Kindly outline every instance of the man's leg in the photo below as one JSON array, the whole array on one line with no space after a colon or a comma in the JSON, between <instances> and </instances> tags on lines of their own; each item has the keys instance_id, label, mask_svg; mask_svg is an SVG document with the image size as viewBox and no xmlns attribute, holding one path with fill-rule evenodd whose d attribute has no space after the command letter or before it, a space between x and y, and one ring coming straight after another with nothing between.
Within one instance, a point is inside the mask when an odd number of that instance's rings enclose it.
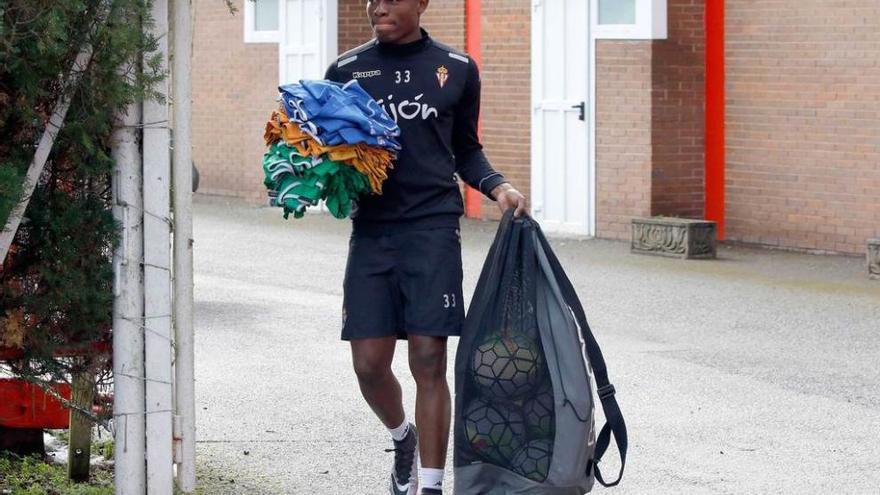
<instances>
[{"instance_id":1,"label":"man's leg","mask_svg":"<svg viewBox=\"0 0 880 495\"><path fill-rule=\"evenodd\" d=\"M394 355L396 336L377 338L351 339L351 344L353 364L362 395L374 412L386 427L390 429L398 427L405 420L400 384L392 372L391 365Z\"/></svg>"},{"instance_id":2,"label":"man's leg","mask_svg":"<svg viewBox=\"0 0 880 495\"><path fill-rule=\"evenodd\" d=\"M420 453L423 468L443 469L445 465L451 418L451 398L446 378L447 360L447 338L409 334L409 366L417 386L416 407L416 423L419 429Z\"/></svg>"},{"instance_id":3,"label":"man's leg","mask_svg":"<svg viewBox=\"0 0 880 495\"><path fill-rule=\"evenodd\" d=\"M418 433L411 423L407 422L402 403L402 395L400 385L391 370L391 366L396 342L396 336L358 339L351 340L353 363L361 391L363 396L374 412L388 429L394 441L395 456L390 483L390 493L396 495L415 495L418 488Z\"/></svg>"}]
</instances>

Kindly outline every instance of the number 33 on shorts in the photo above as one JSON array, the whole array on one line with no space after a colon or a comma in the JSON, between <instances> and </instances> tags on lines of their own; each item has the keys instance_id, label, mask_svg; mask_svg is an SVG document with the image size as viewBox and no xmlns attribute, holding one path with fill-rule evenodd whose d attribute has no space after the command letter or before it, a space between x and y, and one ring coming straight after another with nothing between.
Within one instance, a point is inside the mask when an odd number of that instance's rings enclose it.
<instances>
[{"instance_id":1,"label":"number 33 on shorts","mask_svg":"<svg viewBox=\"0 0 880 495\"><path fill-rule=\"evenodd\" d=\"M456 296L454 292L449 294L443 294L443 306L445 309L452 308L456 307Z\"/></svg>"}]
</instances>

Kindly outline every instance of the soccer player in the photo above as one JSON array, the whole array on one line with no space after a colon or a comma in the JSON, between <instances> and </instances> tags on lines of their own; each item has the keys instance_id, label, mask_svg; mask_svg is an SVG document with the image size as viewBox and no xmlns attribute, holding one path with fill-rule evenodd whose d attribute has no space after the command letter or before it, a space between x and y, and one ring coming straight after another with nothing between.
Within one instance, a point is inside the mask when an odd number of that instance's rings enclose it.
<instances>
[{"instance_id":1,"label":"soccer player","mask_svg":"<svg viewBox=\"0 0 880 495\"><path fill-rule=\"evenodd\" d=\"M480 100L480 76L475 62L468 56L432 39L420 25L420 16L428 9L429 0L366 0L366 9L375 39L340 56L327 70L326 79L343 83L355 79L400 126L402 148L381 194L365 197L355 207L344 285L342 340L350 341L353 364L362 395L392 436L395 454L389 493L415 495L421 478L422 494L441 494L451 417L451 398L446 378L447 358L447 337L460 335L464 318L459 220L464 204L454 174L495 201L502 211L513 208L517 217L526 212L527 199L490 166L476 134ZM410 422L403 408L400 385L390 369L397 339L408 340L409 368L417 385L415 424Z\"/></svg>"}]
</instances>

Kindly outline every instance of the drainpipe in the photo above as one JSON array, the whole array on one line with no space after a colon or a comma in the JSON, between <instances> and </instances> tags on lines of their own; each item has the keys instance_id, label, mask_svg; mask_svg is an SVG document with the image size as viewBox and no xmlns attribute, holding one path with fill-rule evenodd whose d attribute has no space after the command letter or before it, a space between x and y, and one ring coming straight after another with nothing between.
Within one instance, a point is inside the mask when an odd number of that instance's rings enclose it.
<instances>
[{"instance_id":1,"label":"drainpipe","mask_svg":"<svg viewBox=\"0 0 880 495\"><path fill-rule=\"evenodd\" d=\"M723 240L725 236L725 65L724 0L707 0L705 4L705 74L705 219L717 222L717 240Z\"/></svg>"},{"instance_id":2,"label":"drainpipe","mask_svg":"<svg viewBox=\"0 0 880 495\"><path fill-rule=\"evenodd\" d=\"M481 64L481 0L466 0L466 10L465 15L466 21L465 50L479 67ZM481 214L481 208L482 194L470 186L466 186L465 195L465 212L467 217L472 218L480 218ZM480 129L481 125L478 122L478 135L481 135Z\"/></svg>"}]
</instances>

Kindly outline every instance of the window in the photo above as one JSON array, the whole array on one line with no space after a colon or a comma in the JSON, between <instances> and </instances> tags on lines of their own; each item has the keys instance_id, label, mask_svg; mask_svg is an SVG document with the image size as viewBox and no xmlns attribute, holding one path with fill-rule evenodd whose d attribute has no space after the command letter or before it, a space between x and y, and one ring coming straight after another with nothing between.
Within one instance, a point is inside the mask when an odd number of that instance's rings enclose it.
<instances>
[{"instance_id":1,"label":"window","mask_svg":"<svg viewBox=\"0 0 880 495\"><path fill-rule=\"evenodd\" d=\"M636 24L636 0L599 0L598 5L599 9L598 16L598 21L599 25L629 25Z\"/></svg>"},{"instance_id":2,"label":"window","mask_svg":"<svg viewBox=\"0 0 880 495\"><path fill-rule=\"evenodd\" d=\"M244 41L247 43L276 43L280 41L280 32L279 28L280 16L279 0L245 0L244 11Z\"/></svg>"},{"instance_id":3,"label":"window","mask_svg":"<svg viewBox=\"0 0 880 495\"><path fill-rule=\"evenodd\" d=\"M598 0L591 3L592 7L593 30L595 38L600 39L665 39L667 35L667 0Z\"/></svg>"}]
</instances>

